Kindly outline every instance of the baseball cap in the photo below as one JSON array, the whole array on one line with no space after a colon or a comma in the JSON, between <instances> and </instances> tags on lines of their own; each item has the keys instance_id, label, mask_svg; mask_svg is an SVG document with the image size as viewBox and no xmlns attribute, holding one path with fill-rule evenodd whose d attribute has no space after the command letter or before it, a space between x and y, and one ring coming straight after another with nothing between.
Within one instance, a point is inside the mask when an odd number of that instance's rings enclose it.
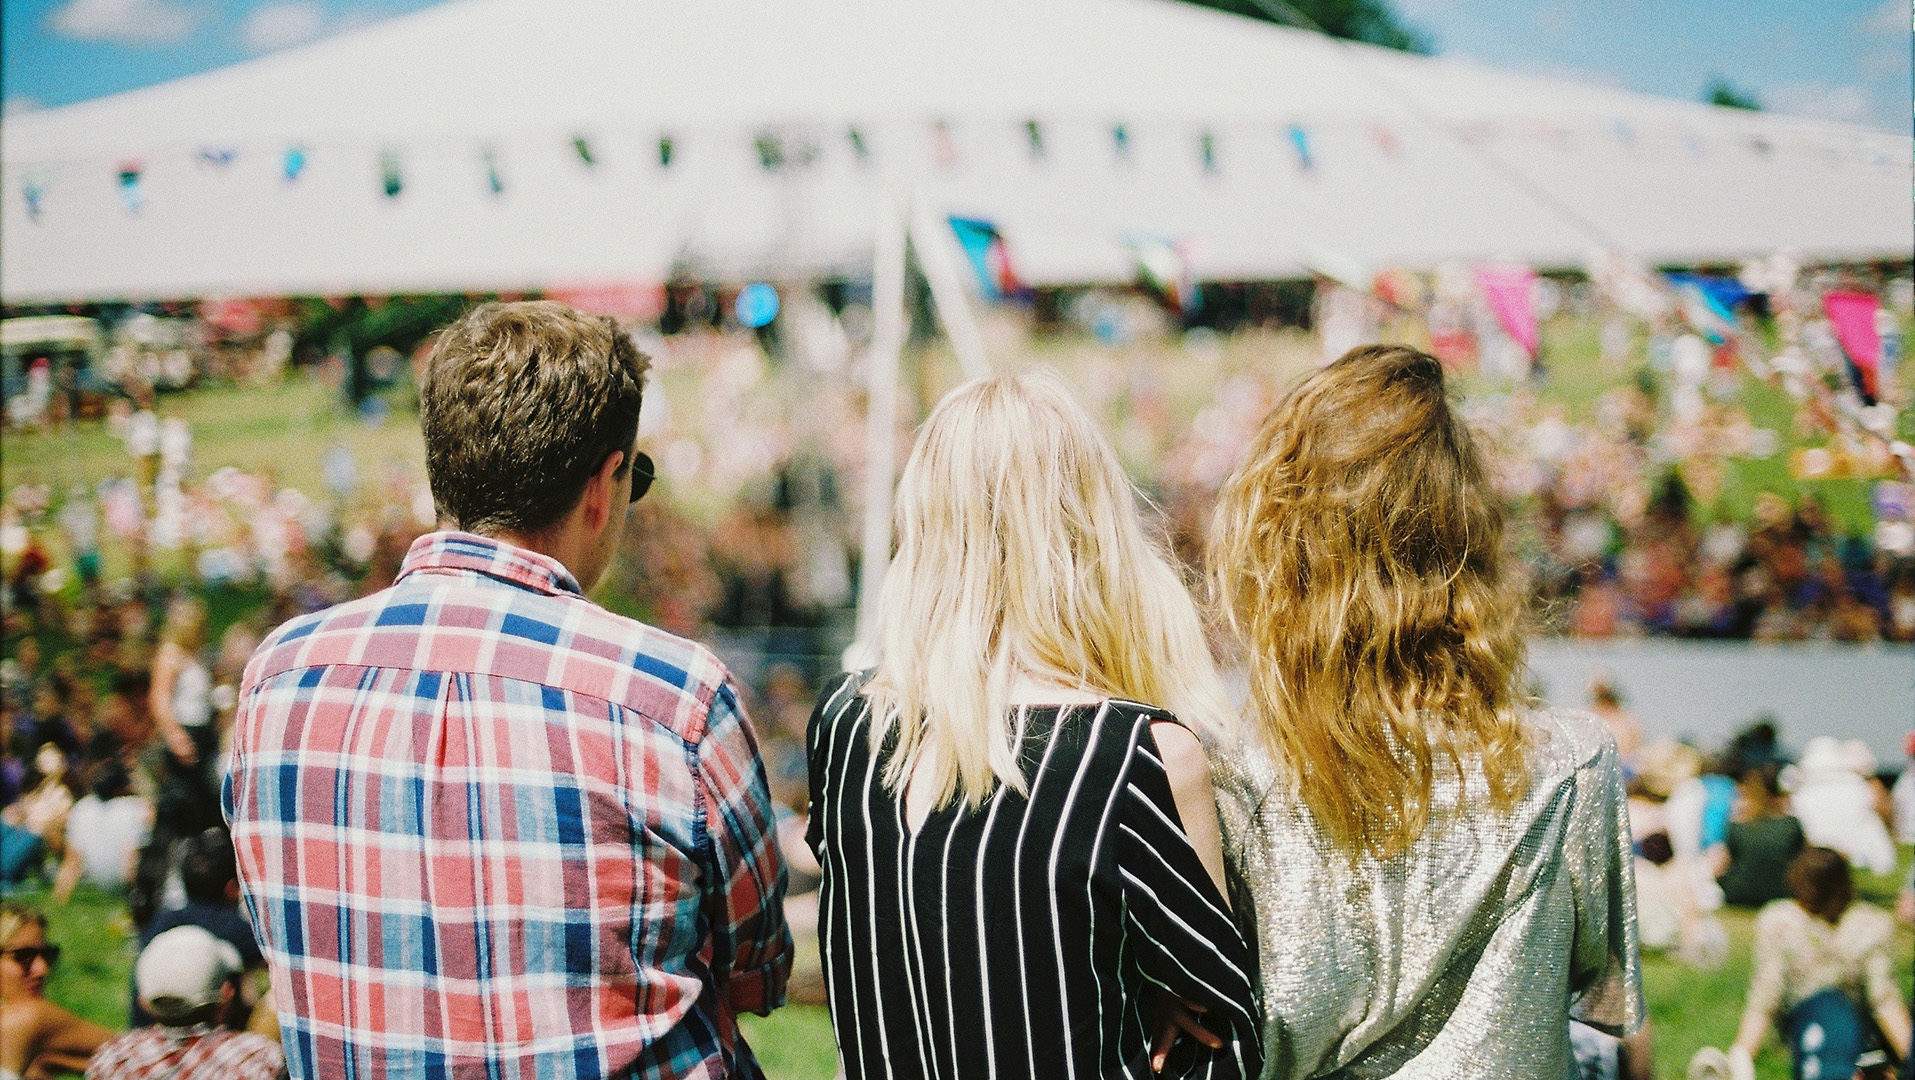
<instances>
[{"instance_id":1,"label":"baseball cap","mask_svg":"<svg viewBox=\"0 0 1915 1080\"><path fill-rule=\"evenodd\" d=\"M243 972L243 964L236 949L199 926L182 926L160 933L141 951L134 970L141 1003L163 1024L184 1021L207 1007L219 1003L223 984Z\"/></svg>"}]
</instances>

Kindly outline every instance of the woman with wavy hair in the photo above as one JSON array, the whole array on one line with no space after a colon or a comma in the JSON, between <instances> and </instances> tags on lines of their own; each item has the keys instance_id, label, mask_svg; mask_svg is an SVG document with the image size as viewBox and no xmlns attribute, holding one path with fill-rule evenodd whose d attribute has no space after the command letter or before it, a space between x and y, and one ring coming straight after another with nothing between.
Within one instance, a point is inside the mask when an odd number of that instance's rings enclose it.
<instances>
[{"instance_id":1,"label":"woman with wavy hair","mask_svg":"<svg viewBox=\"0 0 1915 1080\"><path fill-rule=\"evenodd\" d=\"M1594 717L1532 708L1521 690L1525 658L1523 593L1505 550L1502 512L1472 438L1450 404L1440 363L1411 347L1366 346L1307 377L1264 421L1243 464L1222 491L1209 541L1213 598L1241 643L1250 689L1249 725L1239 747L1215 757L1228 853L1254 891L1264 993L1266 1078L1559 1078L1569 1075L1571 1019L1623 1034L1643 1017L1626 804L1613 741Z\"/></svg>"},{"instance_id":2,"label":"woman with wavy hair","mask_svg":"<svg viewBox=\"0 0 1915 1080\"><path fill-rule=\"evenodd\" d=\"M1052 377L1028 375L979 379L949 393L922 428L897 490L897 551L878 599L874 668L828 685L808 729L811 808L807 835L822 867L820 939L835 1034L847 1075L958 1078L1255 1077L1258 1064L1254 953L1233 921L1226 897L1214 797L1197 732L1220 729L1228 711L1195 607L1110 448L1083 410Z\"/></svg>"}]
</instances>

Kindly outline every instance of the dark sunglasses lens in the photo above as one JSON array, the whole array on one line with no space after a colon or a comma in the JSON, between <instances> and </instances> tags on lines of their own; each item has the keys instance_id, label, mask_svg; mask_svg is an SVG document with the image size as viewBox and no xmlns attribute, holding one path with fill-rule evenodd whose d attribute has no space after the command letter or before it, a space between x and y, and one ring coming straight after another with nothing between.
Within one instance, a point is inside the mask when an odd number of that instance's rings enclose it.
<instances>
[{"instance_id":1,"label":"dark sunglasses lens","mask_svg":"<svg viewBox=\"0 0 1915 1080\"><path fill-rule=\"evenodd\" d=\"M643 452L635 452L631 466L632 478L630 502L637 503L649 490L655 477L655 467L651 458Z\"/></svg>"},{"instance_id":2,"label":"dark sunglasses lens","mask_svg":"<svg viewBox=\"0 0 1915 1080\"><path fill-rule=\"evenodd\" d=\"M46 946L44 947L26 947L6 950L6 954L23 970L31 970L37 961L44 959L49 967L56 966L61 951L58 946Z\"/></svg>"}]
</instances>

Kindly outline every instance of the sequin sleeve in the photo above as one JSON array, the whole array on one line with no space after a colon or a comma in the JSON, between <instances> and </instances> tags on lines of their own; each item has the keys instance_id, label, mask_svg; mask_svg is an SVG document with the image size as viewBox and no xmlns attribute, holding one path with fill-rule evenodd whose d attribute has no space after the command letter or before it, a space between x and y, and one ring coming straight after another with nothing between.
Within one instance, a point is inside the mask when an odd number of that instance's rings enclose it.
<instances>
[{"instance_id":1,"label":"sequin sleeve","mask_svg":"<svg viewBox=\"0 0 1915 1080\"><path fill-rule=\"evenodd\" d=\"M1571 960L1572 1018L1618 1036L1639 1029L1645 1015L1642 985L1631 835L1623 780L1613 741L1605 740L1601 749L1578 770L1575 780L1575 806L1566 853L1577 905L1575 939Z\"/></svg>"}]
</instances>

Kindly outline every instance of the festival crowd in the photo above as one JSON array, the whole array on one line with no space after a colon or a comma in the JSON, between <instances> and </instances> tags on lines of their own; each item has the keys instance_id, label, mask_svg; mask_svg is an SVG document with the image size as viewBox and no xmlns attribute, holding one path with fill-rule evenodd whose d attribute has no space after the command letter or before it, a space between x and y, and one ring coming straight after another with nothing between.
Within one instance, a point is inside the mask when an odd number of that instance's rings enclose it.
<instances>
[{"instance_id":1,"label":"festival crowd","mask_svg":"<svg viewBox=\"0 0 1915 1080\"><path fill-rule=\"evenodd\" d=\"M295 491L269 467L194 472L191 428L145 402L106 415L128 450L126 475L67 491L10 483L0 508L0 551L7 567L0 670L0 891L37 877L60 903L82 884L125 896L141 949L128 1004L135 1030L117 1038L44 1000L45 977L60 955L39 912L0 904L0 1079L87 1067L89 1077L270 1077L286 1068L260 946L240 906L240 875L219 796L247 664L275 628L387 588L443 512L417 471L381 462L372 476L343 444L323 450L324 492ZM1871 534L1846 533L1817 499L1761 495L1749 521L1699 516L1721 485L1721 460L1762 442L1744 414L1725 405L1688 424L1667 421L1648 385L1609 393L1585 421L1519 390L1469 416L1497 456L1496 492L1531 525L1516 536L1535 611L1546 627L1574 636L1664 635L1768 640L1915 641L1915 537L1907 523L1885 515ZM712 642L754 721L773 816L766 836L791 880L783 916L801 937L817 930L824 874L806 815L813 798L805 729L844 643L858 558L840 491L857 483L859 444L827 421L855 415L850 399L809 404L827 417L825 437L801 437L779 408L781 376L748 346L717 335L679 353L678 365L707 369L714 390L685 412L647 398L643 429L669 476L727 497L718 512L653 500L635 504L626 527L645 538L610 555L608 602L666 632ZM1787 761L1773 726L1757 726L1712 758L1681 744L1644 744L1615 689L1597 686L1591 704L1615 736L1628 789L1643 948L1672 950L1690 964L1719 963L1723 937L1714 913L1725 904L1763 910L1748 1017L1723 1059L1749 1054L1775 1022L1814 1014L1825 1037L1855 1012L1819 1012L1831 991L1889 1014L1904 992L1883 978L1892 929L1847 886L1851 866L1886 873L1895 867L1894 839L1915 843L1915 769L1904 770L1893 796L1864 750L1816 739ZM1080 391L1109 429L1142 433L1117 449L1165 506L1177 555L1194 564L1210 506L1282 391L1280 372L1243 369L1221 380L1188 423L1175 422L1177 389L1149 364L1087 360ZM756 417L751 438L724 448L709 434L713 414ZM822 1002L827 991L816 966L793 974L792 998ZM1624 1071L1634 1043L1590 1050ZM1820 967L1766 952L1815 948ZM1789 1020L1797 1059L1808 1021Z\"/></svg>"}]
</instances>

